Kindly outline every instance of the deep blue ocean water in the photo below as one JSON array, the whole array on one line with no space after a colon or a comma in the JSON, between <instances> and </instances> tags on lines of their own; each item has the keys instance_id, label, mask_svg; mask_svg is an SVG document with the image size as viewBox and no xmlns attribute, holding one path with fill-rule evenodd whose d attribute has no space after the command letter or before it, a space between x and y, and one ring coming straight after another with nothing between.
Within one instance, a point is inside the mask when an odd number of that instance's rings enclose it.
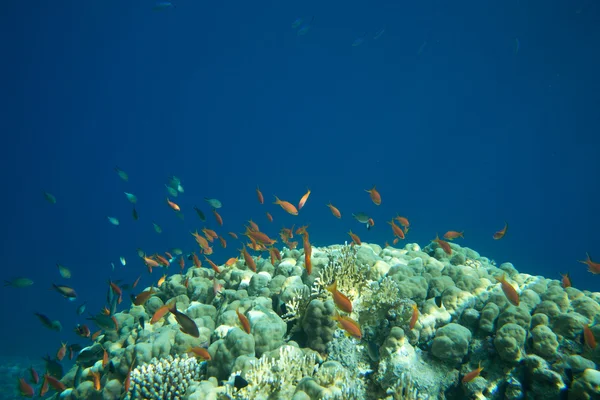
<instances>
[{"instance_id":1,"label":"deep blue ocean water","mask_svg":"<svg viewBox=\"0 0 600 400\"><path fill-rule=\"evenodd\" d=\"M130 282L142 274L141 288L156 282L161 272L148 275L135 250L139 247L152 254L180 246L185 252L197 249L190 231L204 227L192 208L196 204L206 213L208 227L217 227L203 196L221 199L222 232L242 232L244 222L251 218L273 237L282 226L310 224L311 241L318 246L347 241L350 228L365 241L382 244L393 239L387 221L398 213L409 218L412 226L406 240L424 245L447 230L465 230L464 244L499 262L512 262L519 271L560 279L559 272L570 272L575 287L598 291L600 277L589 274L580 262L588 252L600 261L599 163L600 90L599 69L600 5L592 1L557 1L449 2L440 0L351 2L206 2L179 0L174 8L154 11L152 1L66 1L56 2L7 1L0 12L2 68L2 180L3 186L2 279L29 276L36 284L26 289L1 288L2 356L25 356L24 364L57 351L61 341L85 344L71 330L86 320L74 311L84 301L92 314L104 307L109 278ZM164 185L171 174L180 177L186 192L175 199L184 211L182 222L167 205ZM313 193L297 218L271 204L275 196L296 203L309 187ZM228 248L216 247L212 259L220 263L235 255L240 243L227 237ZM49 289L52 283L73 285L80 297L71 303ZM63 322L62 333L44 329L32 313L38 311ZM349 216L358 210L369 213L377 224L369 232ZM125 190L138 196L139 221L133 221ZM299 17L312 22L307 34L299 36L291 23ZM384 200L375 207L365 190L376 184ZM496 242L491 237L506 221L510 224L506 237ZM70 281L58 276L57 261L72 269ZM330 201L342 211L342 220L334 219L325 205ZM129 182L122 181L112 169L117 165L129 174ZM266 197L264 206L255 201L257 184ZM57 196L56 205L44 201L43 190ZM118 227L108 224L107 215L121 219ZM153 230L152 220L164 229L160 235ZM352 43L364 35L366 42L353 48ZM264 212L271 212L275 222L268 224ZM123 268L118 261L121 255L129 262ZM377 40L372 38L381 28L386 30Z\"/></svg>"}]
</instances>

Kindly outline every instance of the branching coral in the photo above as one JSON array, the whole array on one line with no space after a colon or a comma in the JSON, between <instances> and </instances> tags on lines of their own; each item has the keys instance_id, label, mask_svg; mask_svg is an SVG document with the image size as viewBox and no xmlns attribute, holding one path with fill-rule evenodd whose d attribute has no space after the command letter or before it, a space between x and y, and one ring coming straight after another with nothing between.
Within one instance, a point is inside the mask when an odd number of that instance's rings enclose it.
<instances>
[{"instance_id":1,"label":"branching coral","mask_svg":"<svg viewBox=\"0 0 600 400\"><path fill-rule=\"evenodd\" d=\"M342 292L352 300L360 295L362 289L366 284L366 271L362 269L357 262L356 247L345 244L345 245L338 249L327 248L326 252L329 259L329 263L319 271L319 276L315 279L310 293L315 296L320 296L334 280L337 282L337 289Z\"/></svg>"}]
</instances>

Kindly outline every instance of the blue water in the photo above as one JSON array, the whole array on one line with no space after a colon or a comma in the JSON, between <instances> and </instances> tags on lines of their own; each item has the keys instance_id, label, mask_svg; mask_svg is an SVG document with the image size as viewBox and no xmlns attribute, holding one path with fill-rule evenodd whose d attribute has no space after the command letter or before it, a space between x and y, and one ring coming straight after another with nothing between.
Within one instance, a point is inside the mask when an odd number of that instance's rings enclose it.
<instances>
[{"instance_id":1,"label":"blue water","mask_svg":"<svg viewBox=\"0 0 600 400\"><path fill-rule=\"evenodd\" d=\"M73 326L86 321L75 314L75 307L85 300L92 314L103 308L109 278L131 282L142 273L142 288L156 282L161 272L149 276L135 252L138 246L153 254L178 246L189 252L198 248L189 232L204 226L191 208L198 204L218 233L242 232L244 222L251 218L273 237L281 227L310 223L311 239L316 246L344 242L350 228L368 242L392 241L387 221L399 213L412 221L407 241L426 245L439 231L465 230L464 244L499 262L512 261L521 272L559 278L559 272L570 272L575 287L598 291L600 277L586 273L585 252L600 260L599 166L600 85L599 72L600 5L592 1L540 1L466 2L428 1L320 2L225 2L176 1L176 8L154 11L152 1L65 1L55 2L5 2L0 13L2 68L2 142L3 224L2 279L29 275L36 283L28 289L1 288L0 312L9 327L1 330L2 355L36 357L57 352L61 341L86 344L72 333ZM186 192L176 199L186 215L182 222L165 203L168 176L180 176ZM271 203L274 195L296 203L308 187L313 191L299 217L292 217ZM80 297L72 304L49 289L52 282L73 285ZM225 226L218 229L203 196L220 198ZM227 236L228 248L216 247L212 259L220 263L237 254L240 244ZM34 310L62 322L62 333L46 330L33 315ZM373 216L376 226L369 232L349 216L359 210ZM314 19L305 35L298 36L292 24L296 18ZM137 195L140 221L134 221L124 191ZM376 184L384 203L376 208L365 191ZM57 261L72 269L72 280L61 279L55 265ZM330 201L342 211L343 219L334 219L325 205ZM490 236L509 222L507 237L495 242ZM129 174L129 182L122 181L112 169L117 165ZM58 200L54 206L44 200L42 190L52 192ZM257 184L266 196L264 206L255 201ZM109 225L106 216L119 217L121 226ZM152 220L162 226L163 234L154 233ZM276 221L269 225L264 211L270 211ZM386 31L375 41L371 37L384 26ZM364 44L352 46L367 31ZM126 267L119 266L120 255L129 261Z\"/></svg>"}]
</instances>

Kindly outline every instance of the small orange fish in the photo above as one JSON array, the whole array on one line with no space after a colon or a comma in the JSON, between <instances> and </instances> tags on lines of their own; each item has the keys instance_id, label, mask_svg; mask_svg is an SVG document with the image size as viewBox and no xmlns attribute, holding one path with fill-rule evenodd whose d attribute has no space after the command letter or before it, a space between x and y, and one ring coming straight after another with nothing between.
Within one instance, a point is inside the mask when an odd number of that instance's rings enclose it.
<instances>
[{"instance_id":1,"label":"small orange fish","mask_svg":"<svg viewBox=\"0 0 600 400\"><path fill-rule=\"evenodd\" d=\"M569 273L565 273L567 274L561 274L562 279L561 280L561 285L563 288L572 287L571 279L570 278Z\"/></svg>"},{"instance_id":2,"label":"small orange fish","mask_svg":"<svg viewBox=\"0 0 600 400\"><path fill-rule=\"evenodd\" d=\"M227 243L225 239L221 236L218 237L222 248L226 248L227 247Z\"/></svg>"},{"instance_id":3,"label":"small orange fish","mask_svg":"<svg viewBox=\"0 0 600 400\"><path fill-rule=\"evenodd\" d=\"M165 274L158 280L157 285L159 287L165 282L167 275Z\"/></svg>"},{"instance_id":4,"label":"small orange fish","mask_svg":"<svg viewBox=\"0 0 600 400\"><path fill-rule=\"evenodd\" d=\"M193 261L196 268L201 268L201 264L202 265L198 257L194 252L193 254Z\"/></svg>"},{"instance_id":5,"label":"small orange fish","mask_svg":"<svg viewBox=\"0 0 600 400\"><path fill-rule=\"evenodd\" d=\"M193 347L188 350L188 353L191 353L198 357L199 357L205 360L211 360L212 358L210 354L207 349L200 347Z\"/></svg>"},{"instance_id":6,"label":"small orange fish","mask_svg":"<svg viewBox=\"0 0 600 400\"><path fill-rule=\"evenodd\" d=\"M175 203L169 200L169 198L167 198L167 202L170 207L175 211L178 212L180 211L180 206Z\"/></svg>"},{"instance_id":7,"label":"small orange fish","mask_svg":"<svg viewBox=\"0 0 600 400\"><path fill-rule=\"evenodd\" d=\"M212 261L205 256L205 259L209 264L212 268L214 272L219 273L221 272L217 265Z\"/></svg>"},{"instance_id":8,"label":"small orange fish","mask_svg":"<svg viewBox=\"0 0 600 400\"><path fill-rule=\"evenodd\" d=\"M329 207L334 217L339 218L341 218L341 214L339 210L334 206L330 203L326 206Z\"/></svg>"},{"instance_id":9,"label":"small orange fish","mask_svg":"<svg viewBox=\"0 0 600 400\"><path fill-rule=\"evenodd\" d=\"M126 393L129 391L131 379L131 372L136 359L136 356L134 355L125 379L124 384L124 392Z\"/></svg>"},{"instance_id":10,"label":"small orange fish","mask_svg":"<svg viewBox=\"0 0 600 400\"><path fill-rule=\"evenodd\" d=\"M256 224L252 219L247 222L250 224L250 227L246 229L248 230L257 232L260 231L260 230L257 224Z\"/></svg>"},{"instance_id":11,"label":"small orange fish","mask_svg":"<svg viewBox=\"0 0 600 400\"><path fill-rule=\"evenodd\" d=\"M282 209L283 209L287 212L292 215L298 215L298 211L296 207L292 204L286 201L284 201L280 200L276 195L275 197L276 201L272 204L275 204L280 205Z\"/></svg>"},{"instance_id":12,"label":"small orange fish","mask_svg":"<svg viewBox=\"0 0 600 400\"><path fill-rule=\"evenodd\" d=\"M352 304L348 297L343 294L337 290L337 281L334 281L333 284L327 287L327 290L331 292L334 302L339 309L347 313L352 313Z\"/></svg>"},{"instance_id":13,"label":"small orange fish","mask_svg":"<svg viewBox=\"0 0 600 400\"><path fill-rule=\"evenodd\" d=\"M105 350L107 349L103 349L103 354L102 367L105 368L108 364L109 360L109 356L107 351Z\"/></svg>"},{"instance_id":14,"label":"small orange fish","mask_svg":"<svg viewBox=\"0 0 600 400\"><path fill-rule=\"evenodd\" d=\"M585 325L583 328L583 332L584 340L585 344L591 348L594 349L596 348L597 344L595 337L590 327L590 325Z\"/></svg>"},{"instance_id":15,"label":"small orange fish","mask_svg":"<svg viewBox=\"0 0 600 400\"><path fill-rule=\"evenodd\" d=\"M496 240L498 240L504 237L506 233L508 226L508 225L505 221L505 225L503 229L494 233L493 238Z\"/></svg>"},{"instance_id":16,"label":"small orange fish","mask_svg":"<svg viewBox=\"0 0 600 400\"><path fill-rule=\"evenodd\" d=\"M38 384L40 379L39 380L39 376L36 370L35 370L32 365L30 368L31 381L35 384Z\"/></svg>"},{"instance_id":17,"label":"small orange fish","mask_svg":"<svg viewBox=\"0 0 600 400\"><path fill-rule=\"evenodd\" d=\"M446 239L449 240L453 240L457 238L464 238L464 231L459 232L457 231L448 231L442 236Z\"/></svg>"},{"instance_id":18,"label":"small orange fish","mask_svg":"<svg viewBox=\"0 0 600 400\"><path fill-rule=\"evenodd\" d=\"M134 282L132 285L132 288L135 288L139 282L141 278L141 274Z\"/></svg>"},{"instance_id":19,"label":"small orange fish","mask_svg":"<svg viewBox=\"0 0 600 400\"><path fill-rule=\"evenodd\" d=\"M99 330L95 332L91 335L91 340L94 341L95 341L102 332L102 330Z\"/></svg>"},{"instance_id":20,"label":"small orange fish","mask_svg":"<svg viewBox=\"0 0 600 400\"><path fill-rule=\"evenodd\" d=\"M373 218L369 218L367 222L367 228L369 229L375 225Z\"/></svg>"},{"instance_id":21,"label":"small orange fish","mask_svg":"<svg viewBox=\"0 0 600 400\"><path fill-rule=\"evenodd\" d=\"M47 373L45 375L46 379L47 377L48 382L53 389L59 393L62 393L65 389L66 391L66 386L61 381Z\"/></svg>"},{"instance_id":22,"label":"small orange fish","mask_svg":"<svg viewBox=\"0 0 600 400\"><path fill-rule=\"evenodd\" d=\"M258 200L260 204L264 204L264 198L262 193L259 188L258 186L256 189L256 191Z\"/></svg>"},{"instance_id":23,"label":"small orange fish","mask_svg":"<svg viewBox=\"0 0 600 400\"><path fill-rule=\"evenodd\" d=\"M481 371L485 368L481 367L481 362L479 362L478 368L477 368L466 374L464 376L462 380L463 385L464 384L469 382L475 378L480 375Z\"/></svg>"},{"instance_id":24,"label":"small orange fish","mask_svg":"<svg viewBox=\"0 0 600 400\"><path fill-rule=\"evenodd\" d=\"M67 343L62 343L62 344L58 351L57 350L56 358L60 361L62 361L66 354L67 348Z\"/></svg>"},{"instance_id":25,"label":"small orange fish","mask_svg":"<svg viewBox=\"0 0 600 400\"><path fill-rule=\"evenodd\" d=\"M398 243L399 239L400 238L396 237L393 239L393 244L396 245Z\"/></svg>"},{"instance_id":26,"label":"small orange fish","mask_svg":"<svg viewBox=\"0 0 600 400\"><path fill-rule=\"evenodd\" d=\"M496 280L501 283L501 287L506 297L511 304L518 306L520 302L519 295L516 290L511 284L506 281L506 273L501 278L495 277Z\"/></svg>"},{"instance_id":27,"label":"small orange fish","mask_svg":"<svg viewBox=\"0 0 600 400\"><path fill-rule=\"evenodd\" d=\"M138 294L133 300L133 304L137 306L143 306L149 299L152 295L156 293L156 292L152 287L150 290L144 291Z\"/></svg>"},{"instance_id":28,"label":"small orange fish","mask_svg":"<svg viewBox=\"0 0 600 400\"><path fill-rule=\"evenodd\" d=\"M440 237L436 234L436 238L433 241L437 243L444 251L446 254L450 255L452 254L452 250L449 243L438 238Z\"/></svg>"},{"instance_id":29,"label":"small orange fish","mask_svg":"<svg viewBox=\"0 0 600 400\"><path fill-rule=\"evenodd\" d=\"M238 260L238 257L231 257L233 258L229 258L225 263L226 266L230 267L235 264Z\"/></svg>"},{"instance_id":30,"label":"small orange fish","mask_svg":"<svg viewBox=\"0 0 600 400\"><path fill-rule=\"evenodd\" d=\"M412 313L411 318L409 324L409 329L412 330L415 326L419 316L419 312L418 308L416 304L413 304L412 307Z\"/></svg>"},{"instance_id":31,"label":"small orange fish","mask_svg":"<svg viewBox=\"0 0 600 400\"><path fill-rule=\"evenodd\" d=\"M256 272L256 264L254 260L251 255L247 251L245 246L243 246L243 248L239 251L241 251L244 258L245 262L249 269L250 269L254 272Z\"/></svg>"},{"instance_id":32,"label":"small orange fish","mask_svg":"<svg viewBox=\"0 0 600 400\"><path fill-rule=\"evenodd\" d=\"M154 257L160 265L164 267L168 267L170 266L170 262L164 257L158 254L155 254Z\"/></svg>"},{"instance_id":33,"label":"small orange fish","mask_svg":"<svg viewBox=\"0 0 600 400\"><path fill-rule=\"evenodd\" d=\"M392 228L394 236L400 239L405 239L405 237L404 233L400 227L394 223L394 219L390 220L392 221L388 221L388 225L389 223Z\"/></svg>"},{"instance_id":34,"label":"small orange fish","mask_svg":"<svg viewBox=\"0 0 600 400\"><path fill-rule=\"evenodd\" d=\"M119 305L122 301L122 291L120 287L116 284L113 282L109 280L109 284L111 289L116 296L117 294L118 298L117 302Z\"/></svg>"},{"instance_id":35,"label":"small orange fish","mask_svg":"<svg viewBox=\"0 0 600 400\"><path fill-rule=\"evenodd\" d=\"M405 228L408 228L410 225L408 219L404 217L398 215L394 218Z\"/></svg>"},{"instance_id":36,"label":"small orange fish","mask_svg":"<svg viewBox=\"0 0 600 400\"><path fill-rule=\"evenodd\" d=\"M171 306L169 305L164 305L162 306L156 310L151 319L150 323L153 324L157 322L165 316L170 310Z\"/></svg>"},{"instance_id":37,"label":"small orange fish","mask_svg":"<svg viewBox=\"0 0 600 400\"><path fill-rule=\"evenodd\" d=\"M174 258L171 253L167 252L165 252L165 254L168 260L172 260Z\"/></svg>"},{"instance_id":38,"label":"small orange fish","mask_svg":"<svg viewBox=\"0 0 600 400\"><path fill-rule=\"evenodd\" d=\"M228 233L232 238L237 239L238 239L238 237L236 233L232 232L228 232Z\"/></svg>"},{"instance_id":39,"label":"small orange fish","mask_svg":"<svg viewBox=\"0 0 600 400\"><path fill-rule=\"evenodd\" d=\"M218 224L221 226L223 225L223 220L219 213L215 210L217 209L212 209L213 213Z\"/></svg>"},{"instance_id":40,"label":"small orange fish","mask_svg":"<svg viewBox=\"0 0 600 400\"><path fill-rule=\"evenodd\" d=\"M266 212L266 216L269 221L269 222L273 222L273 218L271 214L268 212Z\"/></svg>"},{"instance_id":41,"label":"small orange fish","mask_svg":"<svg viewBox=\"0 0 600 400\"><path fill-rule=\"evenodd\" d=\"M348 233L351 237L353 241L356 245L361 245L362 243L359 237L350 230Z\"/></svg>"},{"instance_id":42,"label":"small orange fish","mask_svg":"<svg viewBox=\"0 0 600 400\"><path fill-rule=\"evenodd\" d=\"M336 315L331 317L333 319L337 321L340 328L344 330L351 336L356 338L360 340L362 336L360 325L355 321L349 317L345 316Z\"/></svg>"},{"instance_id":43,"label":"small orange fish","mask_svg":"<svg viewBox=\"0 0 600 400\"><path fill-rule=\"evenodd\" d=\"M307 189L307 193L303 195L299 202L298 207L298 211L302 209L306 202L308 198L311 193L310 189Z\"/></svg>"},{"instance_id":44,"label":"small orange fish","mask_svg":"<svg viewBox=\"0 0 600 400\"><path fill-rule=\"evenodd\" d=\"M101 390L100 376L98 372L91 372L94 388L94 389L98 391Z\"/></svg>"},{"instance_id":45,"label":"small orange fish","mask_svg":"<svg viewBox=\"0 0 600 400\"><path fill-rule=\"evenodd\" d=\"M183 286L187 289L189 285L189 276L186 276L186 277L184 281Z\"/></svg>"},{"instance_id":46,"label":"small orange fish","mask_svg":"<svg viewBox=\"0 0 600 400\"><path fill-rule=\"evenodd\" d=\"M44 374L44 376L41 388L40 389L39 395L40 397L44 397L46 393L47 393L49 389L48 380L46 376Z\"/></svg>"},{"instance_id":47,"label":"small orange fish","mask_svg":"<svg viewBox=\"0 0 600 400\"><path fill-rule=\"evenodd\" d=\"M236 311L238 318L245 332L249 334L251 333L251 328L250 323L247 317L243 314L239 312L239 307Z\"/></svg>"},{"instance_id":48,"label":"small orange fish","mask_svg":"<svg viewBox=\"0 0 600 400\"><path fill-rule=\"evenodd\" d=\"M182 272L185 267L185 261L183 256L184 255L180 256L179 263L180 269Z\"/></svg>"},{"instance_id":49,"label":"small orange fish","mask_svg":"<svg viewBox=\"0 0 600 400\"><path fill-rule=\"evenodd\" d=\"M600 274L600 263L594 262L592 260L589 254L587 252L586 255L587 259L584 261L578 261L587 265L588 265L588 271L592 273L593 274Z\"/></svg>"},{"instance_id":50,"label":"small orange fish","mask_svg":"<svg viewBox=\"0 0 600 400\"><path fill-rule=\"evenodd\" d=\"M369 190L364 190L369 193L372 201L373 201L374 204L379 206L381 203L381 196L379 192L377 191L375 186L373 186L373 188Z\"/></svg>"},{"instance_id":51,"label":"small orange fish","mask_svg":"<svg viewBox=\"0 0 600 400\"><path fill-rule=\"evenodd\" d=\"M21 396L28 397L34 397L35 393L33 387L29 384L26 382L24 378L19 378L19 382L18 385Z\"/></svg>"}]
</instances>

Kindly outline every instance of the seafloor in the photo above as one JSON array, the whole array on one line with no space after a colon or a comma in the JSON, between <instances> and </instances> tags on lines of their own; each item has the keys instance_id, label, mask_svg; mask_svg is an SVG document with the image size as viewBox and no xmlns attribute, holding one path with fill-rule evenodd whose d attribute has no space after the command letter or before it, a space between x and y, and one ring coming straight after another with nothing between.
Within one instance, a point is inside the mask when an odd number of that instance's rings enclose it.
<instances>
[{"instance_id":1,"label":"seafloor","mask_svg":"<svg viewBox=\"0 0 600 400\"><path fill-rule=\"evenodd\" d=\"M580 400L600 398L600 348L593 339L600 338L600 326L593 325L600 312L600 293L583 291L549 278L519 273L510 262L499 265L470 249L453 243L449 255L435 242L422 249L418 244L408 244L402 249L363 243L359 246L339 245L312 248L312 274L307 275L303 251L284 249L281 261L256 258L257 272L251 271L242 259L231 266L220 265L220 273L204 268L191 268L183 275L171 274L146 303L115 314L119 327L107 327L91 346L81 350L76 363L61 380L67 389L54 397L78 399L119 399L125 395L123 385L134 361L127 398L134 399L484 399L561 399ZM182 332L174 315L169 313L153 325L149 322L158 309L173 298L177 308L193 319L199 330L198 339ZM347 315L360 325L360 339L349 335L333 317ZM344 313L327 288L335 279L338 291L352 302L351 314ZM507 300L506 289L496 278L503 277L518 292L518 307ZM208 347L210 361L186 355L192 347ZM582 338L586 326L591 327L592 337ZM243 315L249 322L250 334L244 330ZM103 362L103 349L107 350L109 362ZM468 374L481 366L480 374ZM101 380L94 383L94 371Z\"/></svg>"}]
</instances>

